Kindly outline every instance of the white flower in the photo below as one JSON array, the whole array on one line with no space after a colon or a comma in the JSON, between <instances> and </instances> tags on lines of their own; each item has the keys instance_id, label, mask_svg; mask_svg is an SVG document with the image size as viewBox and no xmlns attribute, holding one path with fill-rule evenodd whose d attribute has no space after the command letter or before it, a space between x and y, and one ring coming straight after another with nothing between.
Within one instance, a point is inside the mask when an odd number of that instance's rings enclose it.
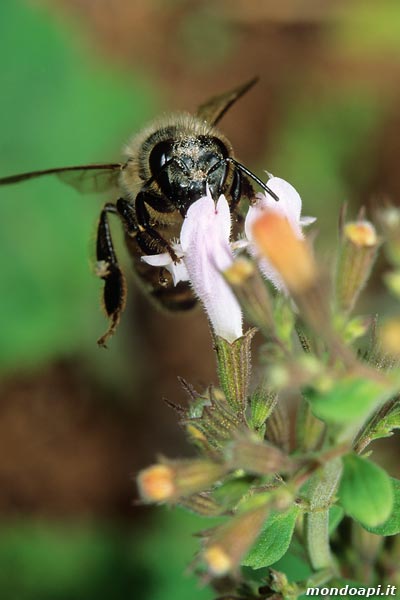
<instances>
[{"instance_id":1,"label":"white flower","mask_svg":"<svg viewBox=\"0 0 400 600\"><path fill-rule=\"evenodd\" d=\"M168 251L157 255L148 255L142 256L142 261L143 261L152 266L163 267L169 271L172 277L175 286L181 281L189 281L190 279L185 263L182 259L184 255L180 243L172 243L172 247L180 261L176 263L174 263Z\"/></svg>"},{"instance_id":2,"label":"white flower","mask_svg":"<svg viewBox=\"0 0 400 600\"><path fill-rule=\"evenodd\" d=\"M194 291L203 303L214 330L217 335L231 342L243 335L242 324L242 312L237 300L222 274L232 263L234 258L230 245L231 216L229 206L225 197L221 195L216 205L208 190L208 194L191 205L188 211L181 230L181 246L184 253L184 259Z\"/></svg>"},{"instance_id":3,"label":"white flower","mask_svg":"<svg viewBox=\"0 0 400 600\"><path fill-rule=\"evenodd\" d=\"M301 198L295 189L287 182L277 177L271 177L268 182L268 187L279 197L278 202L268 194L257 194L255 203L250 207L245 222L245 231L247 239L230 242L231 224L231 216L229 206L225 197L221 195L216 204L207 188L207 195L194 202L189 208L181 229L180 242L171 244L180 261L175 264L168 252L150 256L143 256L142 260L151 265L168 269L176 286L180 281L190 281L194 291L204 306L215 333L230 342L242 336L242 312L237 300L222 274L233 262L234 256L233 252L245 248L256 258L263 274L280 290L286 289L280 276L265 257L258 257L258 252L253 240L252 230L254 222L267 210L273 211L286 218L299 239L303 238L302 227L316 221L310 217L301 217Z\"/></svg>"},{"instance_id":4,"label":"white flower","mask_svg":"<svg viewBox=\"0 0 400 600\"><path fill-rule=\"evenodd\" d=\"M300 196L293 186L284 180L277 177L271 177L268 182L268 186L279 198L278 202L270 195L266 192L261 194L257 194L255 203L249 208L245 221L245 233L249 243L248 248L251 254L258 260L258 264L264 276L272 282L278 290L285 290L284 284L279 274L272 266L266 258L259 258L257 250L253 242L253 238L252 231L254 222L267 210L286 218L290 225L294 233L299 239L303 239L302 227L313 223L316 219L313 217L301 217L302 200Z\"/></svg>"},{"instance_id":5,"label":"white flower","mask_svg":"<svg viewBox=\"0 0 400 600\"><path fill-rule=\"evenodd\" d=\"M232 264L234 258L230 245L231 216L229 206L225 197L221 195L216 205L208 189L206 196L199 199L190 206L183 223L180 236L180 244L173 244L174 249L181 261L175 264L168 253L150 256L143 256L142 260L151 265L167 268L171 274L175 285L180 281L190 281L194 291L204 306L215 334L231 342L243 335L241 309L232 291L221 273Z\"/></svg>"}]
</instances>

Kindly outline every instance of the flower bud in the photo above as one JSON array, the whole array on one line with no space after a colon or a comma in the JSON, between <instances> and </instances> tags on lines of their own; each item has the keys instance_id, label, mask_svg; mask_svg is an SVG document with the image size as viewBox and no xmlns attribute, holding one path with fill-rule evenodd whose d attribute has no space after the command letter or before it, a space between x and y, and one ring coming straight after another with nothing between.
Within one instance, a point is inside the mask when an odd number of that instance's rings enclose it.
<instances>
[{"instance_id":1,"label":"flower bud","mask_svg":"<svg viewBox=\"0 0 400 600\"><path fill-rule=\"evenodd\" d=\"M315 261L307 242L299 237L285 217L273 211L266 210L263 215L254 222L253 229L254 240L261 254L267 258L272 266L276 270L291 293L300 294L312 286L317 279L317 269Z\"/></svg>"},{"instance_id":2,"label":"flower bud","mask_svg":"<svg viewBox=\"0 0 400 600\"><path fill-rule=\"evenodd\" d=\"M175 502L181 497L191 495L209 488L226 473L226 468L222 465L211 461L199 459L189 460L165 461L162 463L153 465L140 472L137 479L140 496L147 502Z\"/></svg>"},{"instance_id":3,"label":"flower bud","mask_svg":"<svg viewBox=\"0 0 400 600\"><path fill-rule=\"evenodd\" d=\"M265 383L263 381L256 389L251 396L250 401L250 411L249 424L256 432L261 434L262 438L264 437L266 421L273 411L277 402L277 393L269 390Z\"/></svg>"},{"instance_id":4,"label":"flower bud","mask_svg":"<svg viewBox=\"0 0 400 600\"><path fill-rule=\"evenodd\" d=\"M270 296L265 283L260 272L252 261L242 257L235 260L229 268L224 271L224 277L231 287L237 299L243 310L247 321L256 327L268 337L274 329L274 322L272 304Z\"/></svg>"},{"instance_id":5,"label":"flower bud","mask_svg":"<svg viewBox=\"0 0 400 600\"><path fill-rule=\"evenodd\" d=\"M250 438L242 437L233 442L227 451L227 460L232 469L242 469L247 472L259 475L266 475L276 473L287 473L292 471L295 466L295 462L290 459L287 455L278 448L266 442L262 442Z\"/></svg>"},{"instance_id":6,"label":"flower bud","mask_svg":"<svg viewBox=\"0 0 400 600\"><path fill-rule=\"evenodd\" d=\"M210 493L206 492L203 492L179 499L179 505L196 514L207 517L212 517L219 516L225 512L225 508L216 501Z\"/></svg>"},{"instance_id":7,"label":"flower bud","mask_svg":"<svg viewBox=\"0 0 400 600\"><path fill-rule=\"evenodd\" d=\"M156 502L160 502L168 500L175 494L174 475L172 469L166 465L158 464L150 467L140 472L138 478L139 491L142 498L148 501Z\"/></svg>"},{"instance_id":8,"label":"flower bud","mask_svg":"<svg viewBox=\"0 0 400 600\"><path fill-rule=\"evenodd\" d=\"M360 220L345 224L343 229L342 244L340 251L337 267L336 280L336 302L339 310L345 313L350 313L356 302L369 277L373 265L375 260L379 243L375 228L370 221Z\"/></svg>"},{"instance_id":9,"label":"flower bud","mask_svg":"<svg viewBox=\"0 0 400 600\"><path fill-rule=\"evenodd\" d=\"M342 342L333 327L328 291L329 287L325 276L319 273L316 262L307 241L300 237L289 220L280 214L271 210L266 210L263 215L253 223L253 237L259 251L278 274L295 301L300 313L319 336L323 337L329 346L332 356L340 358L350 364L355 360L352 354Z\"/></svg>"},{"instance_id":10,"label":"flower bud","mask_svg":"<svg viewBox=\"0 0 400 600\"><path fill-rule=\"evenodd\" d=\"M211 574L217 577L224 576L238 567L241 561L257 538L260 532L262 526L270 511L269 504L265 504L254 509L235 515L230 521L214 530L212 537L208 541L206 547L203 552L203 557Z\"/></svg>"},{"instance_id":11,"label":"flower bud","mask_svg":"<svg viewBox=\"0 0 400 600\"><path fill-rule=\"evenodd\" d=\"M390 355L398 357L400 356L400 317L394 317L386 321L381 328L379 338L383 351Z\"/></svg>"}]
</instances>

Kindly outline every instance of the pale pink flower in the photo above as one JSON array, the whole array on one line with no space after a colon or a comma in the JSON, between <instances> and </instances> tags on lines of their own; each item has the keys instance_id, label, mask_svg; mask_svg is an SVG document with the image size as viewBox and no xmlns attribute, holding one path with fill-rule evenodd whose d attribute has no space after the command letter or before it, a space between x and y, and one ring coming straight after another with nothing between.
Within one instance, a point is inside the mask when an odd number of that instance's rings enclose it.
<instances>
[{"instance_id":1,"label":"pale pink flower","mask_svg":"<svg viewBox=\"0 0 400 600\"><path fill-rule=\"evenodd\" d=\"M302 227L306 226L317 220L313 217L301 217L302 200L300 196L293 186L284 180L277 177L271 177L268 182L268 187L278 196L278 202L267 193L263 193L257 194L255 203L249 208L245 221L245 232L248 243L248 250L257 260L260 269L264 276L271 281L278 290L285 290L284 284L280 276L265 257L258 257L258 252L256 247L253 243L252 230L254 222L267 210L274 212L286 218L295 234L300 239L304 238Z\"/></svg>"},{"instance_id":2,"label":"pale pink flower","mask_svg":"<svg viewBox=\"0 0 400 600\"><path fill-rule=\"evenodd\" d=\"M172 247L180 261L176 263L174 263L169 252L166 252L155 255L148 255L142 256L142 261L143 261L152 266L163 267L169 271L172 277L175 286L181 281L189 281L190 278L183 257L184 257L180 243L175 242L172 243Z\"/></svg>"},{"instance_id":3,"label":"pale pink flower","mask_svg":"<svg viewBox=\"0 0 400 600\"><path fill-rule=\"evenodd\" d=\"M222 274L234 261L234 251L246 248L256 259L263 274L280 290L286 289L279 275L265 258L259 256L252 238L252 228L254 221L260 217L265 210L275 211L286 218L299 239L303 238L302 227L315 221L312 217L301 217L301 199L298 193L288 182L276 177L271 177L268 182L268 187L279 197L278 202L267 193L257 194L255 203L250 206L245 221L245 231L247 239L230 242L231 216L228 202L222 194L216 204L207 189L207 195L194 202L188 210L181 229L180 241L172 244L174 250L180 261L175 264L168 252L150 256L143 256L142 260L151 265L166 268L171 274L175 285L181 281L190 281L194 291L204 306L214 331L217 335L231 342L243 335L242 322L242 311L232 291Z\"/></svg>"},{"instance_id":4,"label":"pale pink flower","mask_svg":"<svg viewBox=\"0 0 400 600\"><path fill-rule=\"evenodd\" d=\"M215 334L231 342L243 335L241 309L232 291L221 273L232 264L234 257L230 244L231 217L229 206L225 197L221 195L216 204L208 191L207 195L194 202L188 210L181 229L180 244L174 244L174 249L181 261L175 264L168 253L150 256L143 256L142 260L154 266L163 266L170 271L175 285L180 281L190 281L195 293L203 304Z\"/></svg>"},{"instance_id":5,"label":"pale pink flower","mask_svg":"<svg viewBox=\"0 0 400 600\"><path fill-rule=\"evenodd\" d=\"M188 211L181 230L181 245L187 270L194 290L204 306L215 333L229 342L233 341L243 335L241 309L231 289L225 280L222 274L232 263L234 258L230 245L231 217L229 206L225 197L222 194L216 204L208 191L207 195L191 205Z\"/></svg>"}]
</instances>

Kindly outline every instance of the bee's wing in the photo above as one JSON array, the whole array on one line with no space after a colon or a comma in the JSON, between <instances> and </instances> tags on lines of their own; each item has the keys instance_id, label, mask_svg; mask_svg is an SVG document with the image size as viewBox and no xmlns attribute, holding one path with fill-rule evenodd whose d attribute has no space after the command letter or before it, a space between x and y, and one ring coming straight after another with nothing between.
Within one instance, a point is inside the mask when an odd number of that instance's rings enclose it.
<instances>
[{"instance_id":1,"label":"bee's wing","mask_svg":"<svg viewBox=\"0 0 400 600\"><path fill-rule=\"evenodd\" d=\"M258 81L258 77L255 77L247 82L227 92L213 97L201 105L199 107L196 114L199 118L208 122L213 125L217 123L231 106L243 95Z\"/></svg>"},{"instance_id":2,"label":"bee's wing","mask_svg":"<svg viewBox=\"0 0 400 600\"><path fill-rule=\"evenodd\" d=\"M55 168L48 169L24 173L2 178L0 178L0 185L5 185L18 183L31 179L48 175L55 175L62 181L70 185L82 193L101 192L108 190L117 185L119 173L124 166L119 163L109 163L107 164L98 164L78 166Z\"/></svg>"}]
</instances>

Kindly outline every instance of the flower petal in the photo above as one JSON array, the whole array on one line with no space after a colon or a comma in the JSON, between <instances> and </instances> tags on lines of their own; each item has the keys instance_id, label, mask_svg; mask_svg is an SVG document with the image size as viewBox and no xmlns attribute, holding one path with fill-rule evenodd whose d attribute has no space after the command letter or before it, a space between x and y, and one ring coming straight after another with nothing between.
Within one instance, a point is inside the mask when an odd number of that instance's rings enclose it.
<instances>
[{"instance_id":1,"label":"flower petal","mask_svg":"<svg viewBox=\"0 0 400 600\"><path fill-rule=\"evenodd\" d=\"M185 257L185 262L194 291L203 304L216 334L230 342L242 336L242 315L240 307L232 291L226 282L221 272L228 268L233 263L233 256L229 242L231 223L231 218L229 206L224 196L220 196L216 206L210 194L192 204L188 211L181 230L181 244Z\"/></svg>"},{"instance_id":2,"label":"flower petal","mask_svg":"<svg viewBox=\"0 0 400 600\"><path fill-rule=\"evenodd\" d=\"M256 203L250 207L246 217L245 226L246 235L250 241L252 235L251 231L253 223L261 214L261 211L267 209L278 213L286 217L295 232L302 238L302 234L300 225L301 205L302 207L301 197L292 185L280 178L276 177L272 177L268 182L268 186L278 197L280 201L275 201L268 193L257 194L256 199Z\"/></svg>"},{"instance_id":3,"label":"flower petal","mask_svg":"<svg viewBox=\"0 0 400 600\"><path fill-rule=\"evenodd\" d=\"M303 228L312 224L316 221L316 217L306 216L302 217L301 216L300 223L300 224Z\"/></svg>"},{"instance_id":4,"label":"flower petal","mask_svg":"<svg viewBox=\"0 0 400 600\"><path fill-rule=\"evenodd\" d=\"M174 243L172 245L180 261L178 263L174 263L169 253L169 252L162 253L155 255L145 255L141 257L141 260L152 266L159 267L163 267L169 271L172 277L175 286L181 281L189 281L189 276L183 257L183 253L180 245Z\"/></svg>"},{"instance_id":5,"label":"flower petal","mask_svg":"<svg viewBox=\"0 0 400 600\"><path fill-rule=\"evenodd\" d=\"M296 237L303 239L302 227L310 224L314 222L316 218L310 217L301 217L302 200L300 196L293 186L281 178L275 177L271 177L268 181L268 186L278 197L280 201L275 201L268 193L257 194L255 203L249 209L245 221L245 232L247 237L250 242L250 253L257 258L260 269L265 277L270 280L277 289L284 291L285 287L281 277L266 258L259 258L259 254L257 249L253 243L253 226L256 220L260 218L265 211L269 211L287 219Z\"/></svg>"},{"instance_id":6,"label":"flower petal","mask_svg":"<svg viewBox=\"0 0 400 600\"><path fill-rule=\"evenodd\" d=\"M141 257L141 260L146 263L152 266L167 267L172 261L170 254L167 252L163 253L154 255L145 255Z\"/></svg>"}]
</instances>

